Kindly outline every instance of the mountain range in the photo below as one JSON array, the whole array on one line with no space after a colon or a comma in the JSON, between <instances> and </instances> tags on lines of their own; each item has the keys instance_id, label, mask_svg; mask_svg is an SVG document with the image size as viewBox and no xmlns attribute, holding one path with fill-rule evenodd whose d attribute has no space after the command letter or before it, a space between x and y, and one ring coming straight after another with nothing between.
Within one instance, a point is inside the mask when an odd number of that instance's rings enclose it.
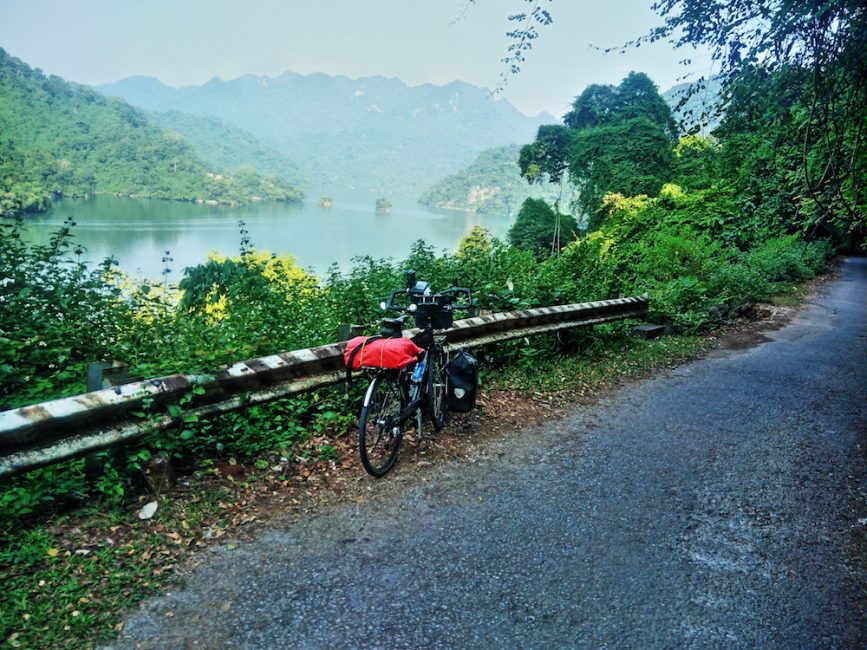
<instances>
[{"instance_id":1,"label":"mountain range","mask_svg":"<svg viewBox=\"0 0 867 650\"><path fill-rule=\"evenodd\" d=\"M89 87L71 82L29 66L0 48L0 216L45 210L56 196L85 196L102 193L151 198L177 199L219 203L239 203L251 200L299 201L303 195L282 178L264 176L249 168L226 174L222 169L204 162L183 138L152 123L145 114L118 98L107 99Z\"/></svg>"},{"instance_id":2,"label":"mountain range","mask_svg":"<svg viewBox=\"0 0 867 650\"><path fill-rule=\"evenodd\" d=\"M494 99L488 90L459 81L440 86L433 85L409 86L398 79L378 76L355 79L318 73L304 75L288 72L276 77L247 75L228 81L214 79L202 85L173 88L154 78L137 76L96 87L104 96L119 96L137 108L161 113L172 111L221 120L252 134L260 143L292 161L317 189L365 189L385 195L399 193L416 196L433 182L471 164L480 152L489 148L532 141L539 125L558 121L546 112L529 118L504 99Z\"/></svg>"}]
</instances>

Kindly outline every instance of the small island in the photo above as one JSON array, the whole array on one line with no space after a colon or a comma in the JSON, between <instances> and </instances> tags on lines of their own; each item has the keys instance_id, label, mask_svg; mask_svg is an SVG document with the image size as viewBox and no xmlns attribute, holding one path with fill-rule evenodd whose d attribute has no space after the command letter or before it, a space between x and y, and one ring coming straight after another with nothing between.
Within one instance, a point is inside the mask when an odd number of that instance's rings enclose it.
<instances>
[{"instance_id":1,"label":"small island","mask_svg":"<svg viewBox=\"0 0 867 650\"><path fill-rule=\"evenodd\" d=\"M333 205L333 201L331 197L320 197L318 200L319 205L324 208L331 208Z\"/></svg>"},{"instance_id":2,"label":"small island","mask_svg":"<svg viewBox=\"0 0 867 650\"><path fill-rule=\"evenodd\" d=\"M390 202L387 198L378 198L375 205L377 214L386 214L390 212L392 208L392 204Z\"/></svg>"}]
</instances>

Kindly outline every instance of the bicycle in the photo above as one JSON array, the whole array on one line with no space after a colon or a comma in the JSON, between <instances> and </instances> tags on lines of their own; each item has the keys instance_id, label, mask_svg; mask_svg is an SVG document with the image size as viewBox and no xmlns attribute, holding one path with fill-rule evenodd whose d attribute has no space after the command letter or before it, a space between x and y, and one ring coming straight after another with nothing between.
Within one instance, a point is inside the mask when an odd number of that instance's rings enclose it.
<instances>
[{"instance_id":1,"label":"bicycle","mask_svg":"<svg viewBox=\"0 0 867 650\"><path fill-rule=\"evenodd\" d=\"M407 288L392 291L388 299L380 304L382 311L402 311L397 318L383 318L382 337L387 338L401 337L407 320L411 315L422 331L412 339L423 351L417 361L399 369L377 369L364 395L359 416L359 452L362 464L367 472L377 478L384 476L394 465L409 421L414 418L416 422L418 440L423 440L422 430L424 415L428 417L435 431L441 430L447 418L447 358L443 347L448 335L435 332L451 328L454 310L469 309L472 305L471 290L455 286L439 293L433 293L428 283L415 280L415 271L407 271ZM409 305L397 305L394 300L399 297L408 297Z\"/></svg>"}]
</instances>

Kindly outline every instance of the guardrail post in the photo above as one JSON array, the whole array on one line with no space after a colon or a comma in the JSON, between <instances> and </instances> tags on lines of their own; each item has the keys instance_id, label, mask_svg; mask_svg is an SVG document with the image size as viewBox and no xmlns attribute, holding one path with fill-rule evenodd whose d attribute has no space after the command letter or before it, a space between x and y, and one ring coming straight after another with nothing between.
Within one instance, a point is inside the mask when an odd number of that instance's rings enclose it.
<instances>
[{"instance_id":1,"label":"guardrail post","mask_svg":"<svg viewBox=\"0 0 867 650\"><path fill-rule=\"evenodd\" d=\"M126 384L134 380L130 379L128 373L128 366L118 360L90 362L87 366L87 391L92 392L115 386ZM85 478L88 483L93 483L104 474L104 463L96 451L85 456ZM120 472L125 458L125 445L120 443L112 447L112 453L109 460Z\"/></svg>"},{"instance_id":2,"label":"guardrail post","mask_svg":"<svg viewBox=\"0 0 867 650\"><path fill-rule=\"evenodd\" d=\"M665 332L665 327L661 325L651 324L646 324L637 326L632 329L632 334L638 338L647 339L653 339L660 338Z\"/></svg>"},{"instance_id":3,"label":"guardrail post","mask_svg":"<svg viewBox=\"0 0 867 650\"><path fill-rule=\"evenodd\" d=\"M131 382L128 375L128 366L122 362L111 360L113 361L99 361L89 363L87 367L87 391L91 392Z\"/></svg>"},{"instance_id":4,"label":"guardrail post","mask_svg":"<svg viewBox=\"0 0 867 650\"><path fill-rule=\"evenodd\" d=\"M337 330L337 342L347 341L354 337L363 335L364 326L355 324L343 323L339 323Z\"/></svg>"}]
</instances>

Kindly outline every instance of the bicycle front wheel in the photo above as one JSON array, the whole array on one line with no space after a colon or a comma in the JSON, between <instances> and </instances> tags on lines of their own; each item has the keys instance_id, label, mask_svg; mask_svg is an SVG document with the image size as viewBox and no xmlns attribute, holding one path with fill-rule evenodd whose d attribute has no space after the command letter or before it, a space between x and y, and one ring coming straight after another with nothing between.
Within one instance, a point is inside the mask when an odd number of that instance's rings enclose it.
<instances>
[{"instance_id":1,"label":"bicycle front wheel","mask_svg":"<svg viewBox=\"0 0 867 650\"><path fill-rule=\"evenodd\" d=\"M447 418L447 378L446 365L447 361L446 354L440 346L430 352L430 368L428 376L427 397L427 408L429 417L435 431L439 431L444 425Z\"/></svg>"},{"instance_id":2,"label":"bicycle front wheel","mask_svg":"<svg viewBox=\"0 0 867 650\"><path fill-rule=\"evenodd\" d=\"M372 381L366 393L359 418L359 452L362 465L369 474L378 478L386 474L395 463L403 435L403 428L397 419L405 402L404 393L398 377L380 373Z\"/></svg>"}]
</instances>

